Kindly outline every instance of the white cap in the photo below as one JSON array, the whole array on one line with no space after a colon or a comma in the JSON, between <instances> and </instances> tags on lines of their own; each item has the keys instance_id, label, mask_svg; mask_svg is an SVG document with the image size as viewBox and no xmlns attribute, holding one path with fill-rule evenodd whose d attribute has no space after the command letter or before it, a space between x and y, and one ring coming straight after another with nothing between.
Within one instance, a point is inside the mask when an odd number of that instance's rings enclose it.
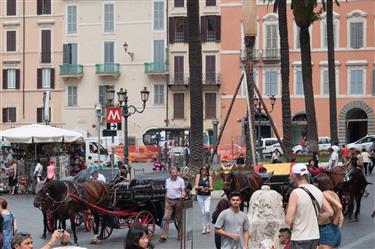
<instances>
[{"instance_id":1,"label":"white cap","mask_svg":"<svg viewBox=\"0 0 375 249\"><path fill-rule=\"evenodd\" d=\"M292 174L297 174L303 176L301 175L305 175L309 174L309 172L305 164L301 163L296 163L298 164L293 165L292 170Z\"/></svg>"}]
</instances>

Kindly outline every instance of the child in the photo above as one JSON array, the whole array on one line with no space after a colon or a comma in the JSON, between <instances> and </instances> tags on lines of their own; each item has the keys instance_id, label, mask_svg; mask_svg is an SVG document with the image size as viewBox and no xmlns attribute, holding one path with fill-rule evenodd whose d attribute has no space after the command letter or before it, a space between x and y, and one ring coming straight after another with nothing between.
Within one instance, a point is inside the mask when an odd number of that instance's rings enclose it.
<instances>
[{"instance_id":1,"label":"child","mask_svg":"<svg viewBox=\"0 0 375 249\"><path fill-rule=\"evenodd\" d=\"M284 245L283 249L291 249L291 242L290 237L291 239L291 233L290 229L286 228L281 228L279 231L279 243L282 245Z\"/></svg>"}]
</instances>

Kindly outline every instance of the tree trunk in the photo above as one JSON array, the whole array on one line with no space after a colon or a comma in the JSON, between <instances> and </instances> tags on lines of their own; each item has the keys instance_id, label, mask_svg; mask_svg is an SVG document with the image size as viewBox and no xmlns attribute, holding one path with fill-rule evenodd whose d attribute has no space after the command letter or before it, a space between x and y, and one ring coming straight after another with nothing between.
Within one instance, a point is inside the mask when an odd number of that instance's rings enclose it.
<instances>
[{"instance_id":1,"label":"tree trunk","mask_svg":"<svg viewBox=\"0 0 375 249\"><path fill-rule=\"evenodd\" d=\"M286 1L279 1L278 12L279 16L278 23L279 21L280 44L281 68L282 92L281 100L282 106L282 113L283 135L283 142L285 150L284 155L289 162L291 158L292 148L292 133L291 110L290 101L289 78L289 49L288 38L287 15L287 6Z\"/></svg>"},{"instance_id":2,"label":"tree trunk","mask_svg":"<svg viewBox=\"0 0 375 249\"><path fill-rule=\"evenodd\" d=\"M189 0L187 3L188 27L189 35L189 62L190 84L190 135L191 169L195 172L197 172L203 162L203 109L202 86L202 49L200 37L199 12L199 0Z\"/></svg>"},{"instance_id":3,"label":"tree trunk","mask_svg":"<svg viewBox=\"0 0 375 249\"><path fill-rule=\"evenodd\" d=\"M334 144L338 143L337 117L336 94L336 86L335 81L336 83L335 70L335 53L334 44L333 21L333 0L327 0L327 13L326 17L327 33L328 60L328 65L329 87L329 97L330 125L330 129L331 143Z\"/></svg>"},{"instance_id":4,"label":"tree trunk","mask_svg":"<svg viewBox=\"0 0 375 249\"><path fill-rule=\"evenodd\" d=\"M307 120L307 137L309 148L311 152L318 152L318 135L317 130L316 115L314 103L314 94L312 80L312 75L311 52L310 41L309 26L300 26L300 44L301 50L302 72L303 86L304 90L305 100L305 105Z\"/></svg>"}]
</instances>

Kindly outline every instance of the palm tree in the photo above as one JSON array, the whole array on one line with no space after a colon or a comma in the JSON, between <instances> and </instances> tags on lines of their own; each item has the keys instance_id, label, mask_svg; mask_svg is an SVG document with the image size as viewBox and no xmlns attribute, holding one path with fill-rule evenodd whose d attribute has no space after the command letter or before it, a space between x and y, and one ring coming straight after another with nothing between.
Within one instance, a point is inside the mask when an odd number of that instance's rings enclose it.
<instances>
[{"instance_id":1,"label":"palm tree","mask_svg":"<svg viewBox=\"0 0 375 249\"><path fill-rule=\"evenodd\" d=\"M202 86L202 49L200 37L199 12L199 0L189 0L187 3L188 29L189 35L189 61L190 83L190 134L191 168L193 172L197 172L203 161L203 109Z\"/></svg>"},{"instance_id":2,"label":"palm tree","mask_svg":"<svg viewBox=\"0 0 375 249\"><path fill-rule=\"evenodd\" d=\"M300 47L301 51L302 73L303 85L305 100L305 105L308 127L307 132L307 136L309 147L312 152L318 152L318 136L316 119L316 115L314 103L314 95L312 79L311 49L310 44L310 37L309 28L314 21L318 19L318 15L314 12L314 8L318 5L316 0L292 0L292 6L291 4L296 25L300 28Z\"/></svg>"},{"instance_id":3,"label":"palm tree","mask_svg":"<svg viewBox=\"0 0 375 249\"><path fill-rule=\"evenodd\" d=\"M323 8L326 8L326 24L327 38L328 60L328 67L329 89L329 94L330 126L330 130L331 142L335 145L338 141L337 115L336 94L335 59L334 39L333 20L333 0L327 0L326 4L324 0L322 0ZM335 0L336 6L340 6L338 0Z\"/></svg>"},{"instance_id":4,"label":"palm tree","mask_svg":"<svg viewBox=\"0 0 375 249\"><path fill-rule=\"evenodd\" d=\"M289 67L289 49L288 38L287 15L287 5L286 1L282 1L276 0L274 3L274 7L273 12L278 12L278 19L280 39L280 51L281 65L280 72L281 70L282 90L281 102L282 104L282 113L283 135L283 147L287 150L283 153L288 161L291 159L292 147L292 132L291 111L290 100L289 77L290 72ZM268 0L268 4L270 1Z\"/></svg>"}]
</instances>

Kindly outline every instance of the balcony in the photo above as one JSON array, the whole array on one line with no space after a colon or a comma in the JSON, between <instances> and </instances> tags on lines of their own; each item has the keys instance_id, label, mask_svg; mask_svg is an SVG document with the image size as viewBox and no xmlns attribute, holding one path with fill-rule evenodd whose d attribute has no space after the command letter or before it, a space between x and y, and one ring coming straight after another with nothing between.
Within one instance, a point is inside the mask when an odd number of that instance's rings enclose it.
<instances>
[{"instance_id":1,"label":"balcony","mask_svg":"<svg viewBox=\"0 0 375 249\"><path fill-rule=\"evenodd\" d=\"M280 49L276 48L267 48L263 50L263 61L279 61L280 59Z\"/></svg>"},{"instance_id":2,"label":"balcony","mask_svg":"<svg viewBox=\"0 0 375 249\"><path fill-rule=\"evenodd\" d=\"M176 43L180 42L184 42L184 32L178 31L176 31L175 34L175 41Z\"/></svg>"},{"instance_id":3,"label":"balcony","mask_svg":"<svg viewBox=\"0 0 375 249\"><path fill-rule=\"evenodd\" d=\"M163 75L168 73L168 71L165 63L163 62L146 62L145 64L144 62L145 73L151 75Z\"/></svg>"},{"instance_id":4,"label":"balcony","mask_svg":"<svg viewBox=\"0 0 375 249\"><path fill-rule=\"evenodd\" d=\"M118 77L120 74L120 64L116 63L107 63L105 64L97 64L95 65L96 69L96 74L99 76L107 76Z\"/></svg>"},{"instance_id":5,"label":"balcony","mask_svg":"<svg viewBox=\"0 0 375 249\"><path fill-rule=\"evenodd\" d=\"M174 74L170 76L169 81L169 85L179 85L184 86L182 85L188 86L189 84L189 75L186 75L182 73L174 73Z\"/></svg>"},{"instance_id":6,"label":"balcony","mask_svg":"<svg viewBox=\"0 0 375 249\"><path fill-rule=\"evenodd\" d=\"M219 80L221 80L220 73L205 73L203 76L202 80L204 85L220 85L221 81Z\"/></svg>"},{"instance_id":7,"label":"balcony","mask_svg":"<svg viewBox=\"0 0 375 249\"><path fill-rule=\"evenodd\" d=\"M77 64L64 64L60 65L60 77L71 78L79 78L83 76L83 65Z\"/></svg>"},{"instance_id":8,"label":"balcony","mask_svg":"<svg viewBox=\"0 0 375 249\"><path fill-rule=\"evenodd\" d=\"M215 42L217 41L216 39L216 35L217 37L216 31L207 31L207 36L206 38L207 42Z\"/></svg>"}]
</instances>

